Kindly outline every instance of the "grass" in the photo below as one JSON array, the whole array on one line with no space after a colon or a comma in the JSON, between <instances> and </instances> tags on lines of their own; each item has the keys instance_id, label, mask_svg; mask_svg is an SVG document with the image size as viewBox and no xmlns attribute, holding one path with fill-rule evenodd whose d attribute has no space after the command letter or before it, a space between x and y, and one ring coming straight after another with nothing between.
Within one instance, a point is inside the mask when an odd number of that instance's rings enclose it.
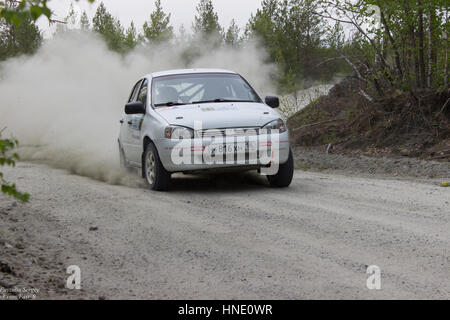
<instances>
[{"instance_id":1,"label":"grass","mask_svg":"<svg viewBox=\"0 0 450 320\"><path fill-rule=\"evenodd\" d=\"M309 171L311 169L310 165L309 165L305 163L301 162L300 164L299 162L295 168L296 170Z\"/></svg>"}]
</instances>

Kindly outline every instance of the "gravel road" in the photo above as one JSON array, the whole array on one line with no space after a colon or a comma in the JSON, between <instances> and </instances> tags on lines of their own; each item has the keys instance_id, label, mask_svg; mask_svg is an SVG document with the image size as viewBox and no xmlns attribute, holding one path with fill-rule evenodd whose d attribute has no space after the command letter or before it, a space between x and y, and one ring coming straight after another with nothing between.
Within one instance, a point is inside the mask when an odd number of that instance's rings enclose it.
<instances>
[{"instance_id":1,"label":"gravel road","mask_svg":"<svg viewBox=\"0 0 450 320\"><path fill-rule=\"evenodd\" d=\"M20 257L27 254L27 247L36 249L31 254L37 257L34 266L52 271L33 278L33 285L41 288L41 298L56 298L157 299L405 299L422 298L450 299L450 188L441 188L437 180L356 176L297 171L292 186L285 190L269 189L264 178L254 174L208 177L176 176L173 191L166 193L151 192L142 186L130 187L110 185L38 164L20 163L16 169L4 169L6 178L33 195L30 203L13 205L13 200L0 195L0 237L25 249L11 256L13 268L20 269ZM65 279L68 265L77 265L81 267L82 289L76 292L65 289L45 292L47 278ZM366 268L376 264L381 270L381 290L368 290ZM8 248L1 251L4 260L9 257Z\"/></svg>"}]
</instances>

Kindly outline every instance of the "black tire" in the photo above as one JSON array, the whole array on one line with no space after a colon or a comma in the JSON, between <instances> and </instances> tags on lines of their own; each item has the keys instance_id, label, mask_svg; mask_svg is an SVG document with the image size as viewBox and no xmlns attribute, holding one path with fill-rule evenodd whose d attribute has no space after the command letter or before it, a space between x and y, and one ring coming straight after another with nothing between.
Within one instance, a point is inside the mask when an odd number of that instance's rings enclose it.
<instances>
[{"instance_id":1,"label":"black tire","mask_svg":"<svg viewBox=\"0 0 450 320\"><path fill-rule=\"evenodd\" d=\"M165 191L169 190L171 183L171 174L163 166L160 160L158 152L156 148L153 143L149 143L146 147L144 152L143 159L143 175L149 186L151 190L160 191ZM149 166L152 166L153 169L150 169Z\"/></svg>"},{"instance_id":2,"label":"black tire","mask_svg":"<svg viewBox=\"0 0 450 320\"><path fill-rule=\"evenodd\" d=\"M286 163L280 165L279 168L278 173L275 175L268 175L267 178L271 187L276 188L283 188L288 187L291 183L293 178L294 170L294 163L293 159L292 150L290 150L289 153L288 159Z\"/></svg>"}]
</instances>

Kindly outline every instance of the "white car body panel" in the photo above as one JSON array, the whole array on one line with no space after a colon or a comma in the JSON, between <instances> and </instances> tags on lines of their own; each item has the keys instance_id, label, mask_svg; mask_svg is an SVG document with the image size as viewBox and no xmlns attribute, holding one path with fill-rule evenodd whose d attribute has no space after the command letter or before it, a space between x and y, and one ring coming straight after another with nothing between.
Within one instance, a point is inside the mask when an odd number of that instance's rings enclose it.
<instances>
[{"instance_id":1,"label":"white car body panel","mask_svg":"<svg viewBox=\"0 0 450 320\"><path fill-rule=\"evenodd\" d=\"M169 124L183 126L193 128L195 120L201 120L203 124L203 129L231 128L234 127L260 127L275 119L281 118L278 112L264 104L258 103L212 103L155 109ZM182 117L184 119L176 119Z\"/></svg>"}]
</instances>

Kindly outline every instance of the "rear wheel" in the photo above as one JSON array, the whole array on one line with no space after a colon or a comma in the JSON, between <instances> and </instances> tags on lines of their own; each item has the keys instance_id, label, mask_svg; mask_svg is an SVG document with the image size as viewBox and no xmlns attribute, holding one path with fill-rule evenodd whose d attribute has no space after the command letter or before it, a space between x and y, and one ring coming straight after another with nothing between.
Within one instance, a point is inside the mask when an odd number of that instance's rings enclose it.
<instances>
[{"instance_id":1,"label":"rear wheel","mask_svg":"<svg viewBox=\"0 0 450 320\"><path fill-rule=\"evenodd\" d=\"M171 180L171 175L163 166L161 162L156 148L153 143L149 143L146 147L144 152L143 165L143 170L144 176L150 188L150 189L158 191L165 191L170 188Z\"/></svg>"},{"instance_id":2,"label":"rear wheel","mask_svg":"<svg viewBox=\"0 0 450 320\"><path fill-rule=\"evenodd\" d=\"M276 175L268 175L267 178L271 187L276 188L283 188L288 187L291 183L293 178L294 170L294 164L293 159L292 150L290 150L289 153L288 161L285 163L280 165L278 171Z\"/></svg>"}]
</instances>

